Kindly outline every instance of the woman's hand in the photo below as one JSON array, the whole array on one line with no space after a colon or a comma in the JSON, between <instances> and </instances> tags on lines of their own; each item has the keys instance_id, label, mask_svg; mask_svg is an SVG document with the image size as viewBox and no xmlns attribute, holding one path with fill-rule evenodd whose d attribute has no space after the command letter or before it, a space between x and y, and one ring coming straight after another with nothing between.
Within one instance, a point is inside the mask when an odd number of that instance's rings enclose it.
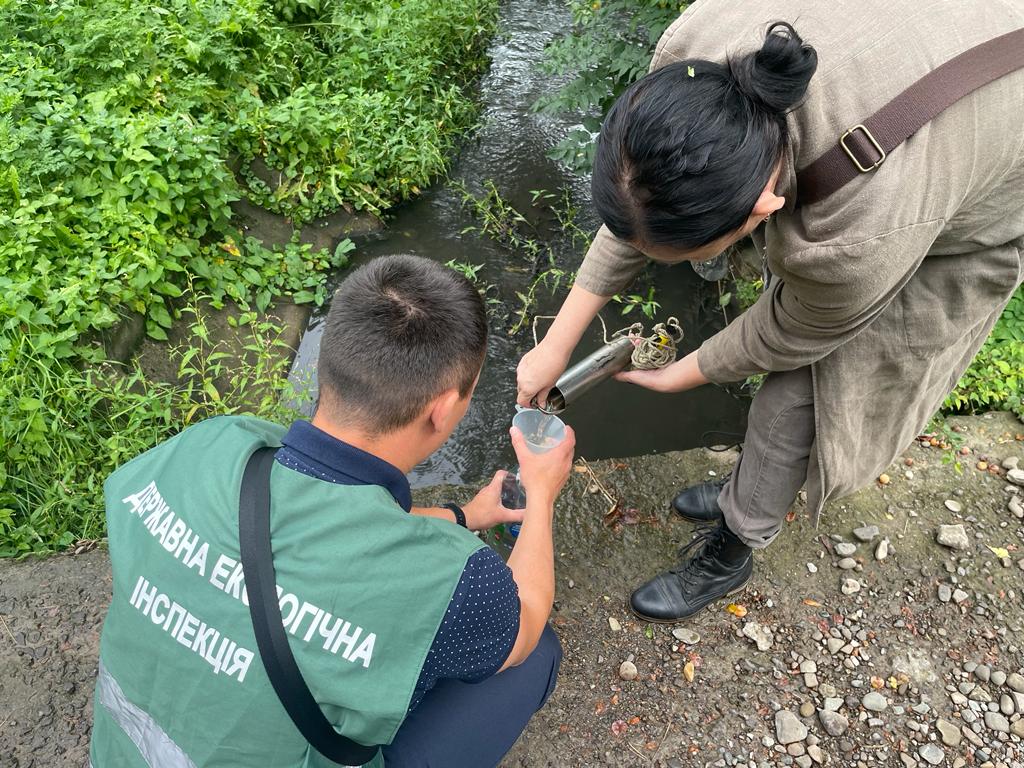
<instances>
[{"instance_id":1,"label":"woman's hand","mask_svg":"<svg viewBox=\"0 0 1024 768\"><path fill-rule=\"evenodd\" d=\"M466 516L467 529L477 531L486 530L502 523L519 523L523 521L524 509L515 510L506 508L501 504L501 490L504 479L508 473L504 470L499 470L495 474L490 483L478 492L474 498L461 507Z\"/></svg>"},{"instance_id":2,"label":"woman's hand","mask_svg":"<svg viewBox=\"0 0 1024 768\"><path fill-rule=\"evenodd\" d=\"M700 371L697 362L697 352L694 351L682 359L664 368L652 370L633 370L620 373L615 375L616 380L632 383L657 392L668 393L685 391L710 382Z\"/></svg>"},{"instance_id":3,"label":"woman's hand","mask_svg":"<svg viewBox=\"0 0 1024 768\"><path fill-rule=\"evenodd\" d=\"M520 361L517 370L517 403L524 407L531 407L535 397L539 405L545 405L546 396L566 367L569 357L568 353L541 342L538 346L526 353Z\"/></svg>"}]
</instances>

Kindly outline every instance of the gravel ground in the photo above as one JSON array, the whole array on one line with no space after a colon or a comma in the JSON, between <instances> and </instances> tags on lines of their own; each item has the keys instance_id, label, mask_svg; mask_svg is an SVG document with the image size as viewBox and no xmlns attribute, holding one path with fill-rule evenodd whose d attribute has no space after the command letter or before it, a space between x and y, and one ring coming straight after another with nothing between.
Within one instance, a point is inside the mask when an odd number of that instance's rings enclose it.
<instances>
[{"instance_id":1,"label":"gravel ground","mask_svg":"<svg viewBox=\"0 0 1024 768\"><path fill-rule=\"evenodd\" d=\"M1013 458L1024 460L1024 425L1005 415L953 420L968 451L957 473L942 448L914 443L889 470L886 479L829 508L817 530L810 525L800 504L779 540L757 556L755 575L747 589L681 625L647 625L632 618L625 606L630 589L668 566L694 529L666 513L666 501L678 487L727 471L732 456L703 450L580 466L562 498L557 525L558 589L553 622L566 648L559 688L506 759L504 766L814 766L976 766L1014 768L1024 766L1024 509L1023 473L1012 472ZM96 552L0 565L0 766L82 766L86 753L99 627L110 592L106 553ZM421 501L464 496L468 491L441 487L421 494ZM611 515L604 490L620 503Z\"/></svg>"}]
</instances>

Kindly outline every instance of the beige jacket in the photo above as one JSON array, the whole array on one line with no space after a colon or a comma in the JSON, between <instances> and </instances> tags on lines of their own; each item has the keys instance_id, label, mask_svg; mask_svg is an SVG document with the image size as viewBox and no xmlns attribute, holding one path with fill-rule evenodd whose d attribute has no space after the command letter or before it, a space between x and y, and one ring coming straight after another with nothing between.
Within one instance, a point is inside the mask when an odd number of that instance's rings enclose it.
<instances>
[{"instance_id":1,"label":"beige jacket","mask_svg":"<svg viewBox=\"0 0 1024 768\"><path fill-rule=\"evenodd\" d=\"M869 482L922 430L976 353L1021 279L1024 223L1024 70L1005 77L962 99L897 148L875 172L859 177L823 202L797 210L795 168L803 168L834 144L843 131L860 122L925 73L970 47L1024 25L1024 0L864 0L836 3L807 0L698 0L667 30L658 45L651 69L690 57L718 60L759 47L769 22L787 20L818 53L819 63L805 102L788 117L791 139L777 191L788 203L764 228L767 262L775 278L756 304L700 348L697 363L706 377L719 383L741 380L751 374L813 366L817 439L808 473L808 507L817 515L825 501L851 492ZM599 295L614 295L630 283L644 263L644 256L602 228L581 266L576 284Z\"/></svg>"}]
</instances>

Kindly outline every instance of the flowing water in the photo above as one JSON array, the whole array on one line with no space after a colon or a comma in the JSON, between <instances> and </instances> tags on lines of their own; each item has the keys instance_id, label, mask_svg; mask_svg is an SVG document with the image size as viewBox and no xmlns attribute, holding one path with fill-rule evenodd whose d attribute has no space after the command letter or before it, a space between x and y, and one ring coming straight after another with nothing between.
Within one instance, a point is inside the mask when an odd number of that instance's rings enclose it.
<instances>
[{"instance_id":1,"label":"flowing water","mask_svg":"<svg viewBox=\"0 0 1024 768\"><path fill-rule=\"evenodd\" d=\"M452 167L451 177L477 192L484 181L492 179L505 199L530 219L529 226L555 255L560 266L575 271L582 257L581 247L557 227L550 213L531 206L534 190L567 190L581 213L581 226L594 231L598 224L589 204L589 180L570 173L544 155L548 148L564 135L568 122L529 110L536 99L559 85L539 68L545 44L572 24L564 0L510 0L503 4L499 32L491 47L492 68L481 84L481 127L466 141ZM721 388L709 386L688 393L662 395L610 380L597 386L560 415L577 433L577 454L589 458L621 457L732 442L744 431L746 400ZM516 293L529 285L534 269L533 258L503 246L473 230L480 225L463 204L463 194L456 184L438 184L418 199L393 211L384 234L357 242L354 265L382 255L413 254L438 260L482 264L479 279L496 287L489 293L508 307L518 307ZM516 464L506 432L515 412L515 369L519 359L534 343L529 330L509 335L510 318L498 311L493 319L487 360L470 411L448 442L410 475L415 486L449 483L475 483L489 478L494 470ZM702 281L687 264L669 268L654 266L650 271L661 307L657 321L675 315L686 330L680 353L691 351L725 324L716 285ZM312 318L293 367L293 375L315 386L315 365L326 307ZM622 319L619 306L610 304L603 314L611 332L641 318L638 310ZM574 362L601 344L601 330L597 322L572 358ZM541 288L536 314L554 314L560 303Z\"/></svg>"}]
</instances>

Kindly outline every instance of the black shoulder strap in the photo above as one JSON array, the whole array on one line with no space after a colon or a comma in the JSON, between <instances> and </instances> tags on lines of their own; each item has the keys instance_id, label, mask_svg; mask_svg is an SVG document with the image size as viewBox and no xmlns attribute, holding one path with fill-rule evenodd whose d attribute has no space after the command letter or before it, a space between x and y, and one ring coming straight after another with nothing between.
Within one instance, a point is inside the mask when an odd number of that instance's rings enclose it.
<instances>
[{"instance_id":1,"label":"black shoulder strap","mask_svg":"<svg viewBox=\"0 0 1024 768\"><path fill-rule=\"evenodd\" d=\"M361 745L339 734L324 715L305 682L289 646L276 591L276 581L270 537L270 476L277 448L260 448L249 458L242 477L239 506L239 538L241 559L250 612L260 657L274 690L291 719L305 739L320 753L336 763L348 766L360 766L375 758L378 747Z\"/></svg>"}]
</instances>

